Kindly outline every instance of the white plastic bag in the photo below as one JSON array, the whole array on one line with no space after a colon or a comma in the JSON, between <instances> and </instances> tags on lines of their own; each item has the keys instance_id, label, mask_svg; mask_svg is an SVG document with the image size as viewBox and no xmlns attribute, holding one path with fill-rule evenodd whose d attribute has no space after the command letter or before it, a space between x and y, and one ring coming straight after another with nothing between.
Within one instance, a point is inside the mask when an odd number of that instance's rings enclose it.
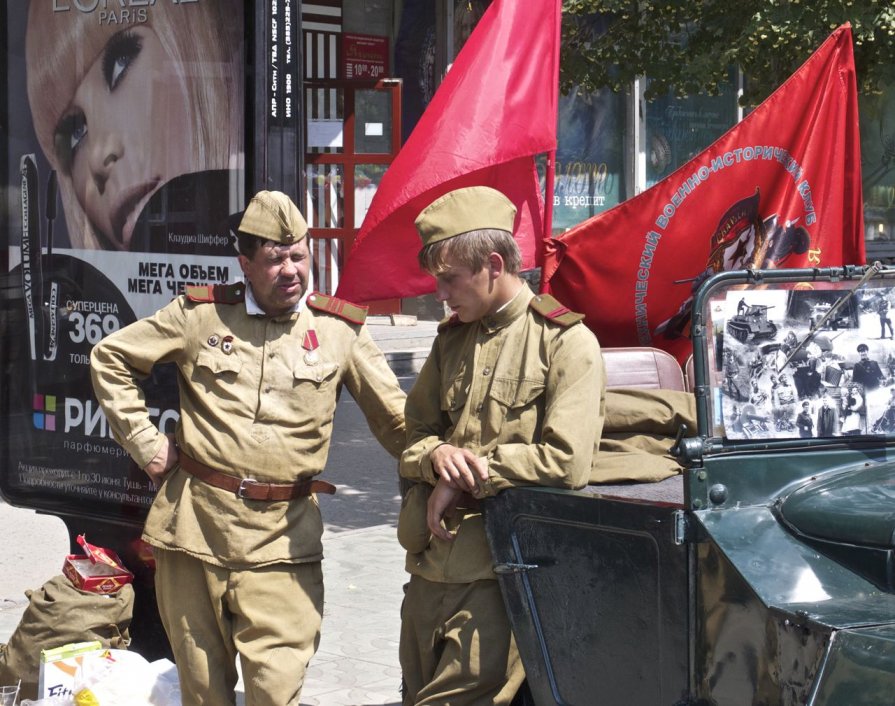
<instances>
[{"instance_id":1,"label":"white plastic bag","mask_svg":"<svg viewBox=\"0 0 895 706\"><path fill-rule=\"evenodd\" d=\"M108 650L101 656L90 656L84 659L75 676L73 690L75 706L155 706L150 699L156 680L156 672L140 654L123 650Z\"/></svg>"},{"instance_id":2,"label":"white plastic bag","mask_svg":"<svg viewBox=\"0 0 895 706\"><path fill-rule=\"evenodd\" d=\"M160 659L149 664L156 676L155 683L151 697L151 703L155 706L181 706L181 695L178 674L175 664L167 659Z\"/></svg>"},{"instance_id":3,"label":"white plastic bag","mask_svg":"<svg viewBox=\"0 0 895 706\"><path fill-rule=\"evenodd\" d=\"M170 660L162 659L149 663L139 654L122 650L108 650L85 659L75 676L73 688L78 701L71 695L21 701L20 706L182 706L177 669Z\"/></svg>"}]
</instances>

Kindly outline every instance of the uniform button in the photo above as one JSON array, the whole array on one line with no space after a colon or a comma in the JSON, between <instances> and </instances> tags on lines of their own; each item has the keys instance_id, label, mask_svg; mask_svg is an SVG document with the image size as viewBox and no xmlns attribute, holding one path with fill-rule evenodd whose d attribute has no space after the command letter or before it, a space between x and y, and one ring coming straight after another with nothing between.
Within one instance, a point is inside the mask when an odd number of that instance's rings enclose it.
<instances>
[{"instance_id":1,"label":"uniform button","mask_svg":"<svg viewBox=\"0 0 895 706\"><path fill-rule=\"evenodd\" d=\"M266 394L270 393L271 389L269 386L264 388L264 393Z\"/></svg>"},{"instance_id":2,"label":"uniform button","mask_svg":"<svg viewBox=\"0 0 895 706\"><path fill-rule=\"evenodd\" d=\"M483 375L486 376L490 375L491 370L490 367L485 367L482 372Z\"/></svg>"},{"instance_id":3,"label":"uniform button","mask_svg":"<svg viewBox=\"0 0 895 706\"><path fill-rule=\"evenodd\" d=\"M268 357L272 359L276 356L275 355L274 351L270 350L268 354Z\"/></svg>"}]
</instances>

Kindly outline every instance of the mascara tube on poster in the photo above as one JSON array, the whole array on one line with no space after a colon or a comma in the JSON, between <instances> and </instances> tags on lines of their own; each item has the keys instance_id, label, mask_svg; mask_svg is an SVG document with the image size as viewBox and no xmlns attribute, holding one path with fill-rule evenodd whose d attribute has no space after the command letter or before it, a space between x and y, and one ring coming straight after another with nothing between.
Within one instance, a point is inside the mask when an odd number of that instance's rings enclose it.
<instances>
[{"instance_id":1,"label":"mascara tube on poster","mask_svg":"<svg viewBox=\"0 0 895 706\"><path fill-rule=\"evenodd\" d=\"M57 176L55 170L51 170L47 181L46 203L47 233L47 244L46 248L47 260L47 270L52 273L52 266L54 227L54 223L57 213Z\"/></svg>"},{"instance_id":2,"label":"mascara tube on poster","mask_svg":"<svg viewBox=\"0 0 895 706\"><path fill-rule=\"evenodd\" d=\"M51 170L47 183L46 202L47 232L46 261L47 281L49 285L49 291L43 294L47 305L48 315L48 326L46 342L43 356L45 360L50 361L55 360L58 348L58 321L56 316L58 307L59 286L54 275L53 266L53 251L54 223L57 213L57 178L55 170Z\"/></svg>"},{"instance_id":3,"label":"mascara tube on poster","mask_svg":"<svg viewBox=\"0 0 895 706\"><path fill-rule=\"evenodd\" d=\"M41 256L38 173L33 154L23 155L20 161L22 221L23 232L20 246L23 295L26 311L31 358L34 362L38 360L38 351L43 356L43 321L42 310L43 282Z\"/></svg>"}]
</instances>

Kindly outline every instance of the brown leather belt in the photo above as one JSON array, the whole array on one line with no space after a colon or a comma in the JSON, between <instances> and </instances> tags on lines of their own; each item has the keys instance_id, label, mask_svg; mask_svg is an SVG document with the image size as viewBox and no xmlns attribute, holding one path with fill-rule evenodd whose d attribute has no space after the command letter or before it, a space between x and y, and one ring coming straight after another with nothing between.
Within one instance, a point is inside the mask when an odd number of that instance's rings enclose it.
<instances>
[{"instance_id":1,"label":"brown leather belt","mask_svg":"<svg viewBox=\"0 0 895 706\"><path fill-rule=\"evenodd\" d=\"M232 492L239 498L268 501L280 501L309 496L314 493L334 494L337 490L333 484L323 480L307 479L286 484L261 482L251 478L241 478L224 473L206 465L188 456L181 450L179 454L180 468L191 475L212 486Z\"/></svg>"}]
</instances>

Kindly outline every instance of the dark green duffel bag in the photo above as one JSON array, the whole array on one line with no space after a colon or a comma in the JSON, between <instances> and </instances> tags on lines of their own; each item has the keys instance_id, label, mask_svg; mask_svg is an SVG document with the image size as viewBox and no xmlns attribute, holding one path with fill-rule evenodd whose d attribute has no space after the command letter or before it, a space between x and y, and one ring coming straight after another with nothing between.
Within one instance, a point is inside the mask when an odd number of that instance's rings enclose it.
<instances>
[{"instance_id":1,"label":"dark green duffel bag","mask_svg":"<svg viewBox=\"0 0 895 706\"><path fill-rule=\"evenodd\" d=\"M133 615L134 593L132 585L125 585L115 594L103 595L77 589L66 576L60 574L46 582L41 588L25 592L30 601L16 629L7 644L0 646L0 684L14 684L21 678L20 699L37 700L41 650L56 648L70 643L98 641L106 648L126 649L129 642L129 626Z\"/></svg>"}]
</instances>

